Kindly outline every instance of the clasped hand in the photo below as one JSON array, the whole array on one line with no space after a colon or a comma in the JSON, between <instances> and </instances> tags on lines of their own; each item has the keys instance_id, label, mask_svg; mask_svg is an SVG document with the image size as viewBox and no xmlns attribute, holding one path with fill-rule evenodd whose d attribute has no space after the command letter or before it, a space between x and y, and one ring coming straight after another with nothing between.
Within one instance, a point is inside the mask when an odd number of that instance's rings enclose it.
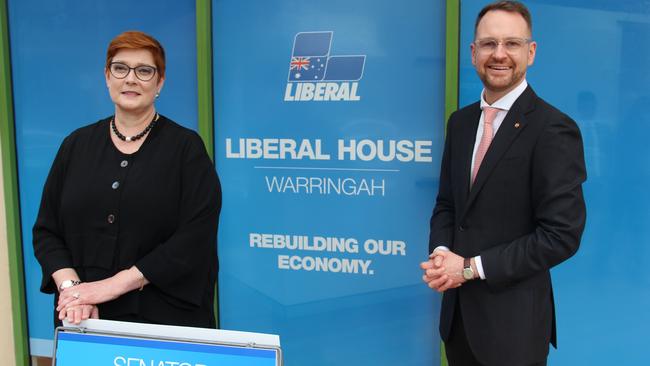
<instances>
[{"instance_id":1,"label":"clasped hand","mask_svg":"<svg viewBox=\"0 0 650 366\"><path fill-rule=\"evenodd\" d=\"M422 279L429 287L441 293L449 289L460 287L466 281L462 275L464 258L448 250L435 250L430 256L429 260L420 264L421 268L424 272Z\"/></svg>"},{"instance_id":2,"label":"clasped hand","mask_svg":"<svg viewBox=\"0 0 650 366\"><path fill-rule=\"evenodd\" d=\"M60 292L59 299L56 310L59 311L59 320L67 319L67 321L75 324L79 324L83 320L90 318L99 318L97 305L118 298L113 292L112 287L108 280L83 283L76 286L70 287Z\"/></svg>"}]
</instances>

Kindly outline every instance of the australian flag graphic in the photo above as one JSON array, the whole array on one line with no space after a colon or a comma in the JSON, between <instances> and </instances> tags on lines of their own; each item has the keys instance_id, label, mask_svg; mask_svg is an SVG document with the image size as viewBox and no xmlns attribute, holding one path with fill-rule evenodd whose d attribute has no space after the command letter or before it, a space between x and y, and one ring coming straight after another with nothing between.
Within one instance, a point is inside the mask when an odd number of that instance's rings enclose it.
<instances>
[{"instance_id":1,"label":"australian flag graphic","mask_svg":"<svg viewBox=\"0 0 650 366\"><path fill-rule=\"evenodd\" d=\"M365 63L365 55L342 55L330 56L331 47L333 35L333 31L324 31L322 32L300 32L295 36L292 54L289 69L288 82L346 81L353 81L360 80L362 76Z\"/></svg>"}]
</instances>

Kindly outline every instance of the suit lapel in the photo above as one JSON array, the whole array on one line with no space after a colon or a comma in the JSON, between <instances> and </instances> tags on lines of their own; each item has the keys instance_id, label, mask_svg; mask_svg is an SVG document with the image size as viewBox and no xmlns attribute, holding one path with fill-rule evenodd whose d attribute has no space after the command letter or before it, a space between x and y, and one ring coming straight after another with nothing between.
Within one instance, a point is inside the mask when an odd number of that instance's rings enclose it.
<instances>
[{"instance_id":1,"label":"suit lapel","mask_svg":"<svg viewBox=\"0 0 650 366\"><path fill-rule=\"evenodd\" d=\"M478 102L475 107L471 112L470 116L472 123L468 123L462 132L462 139L461 144L464 148L462 157L460 160L463 165L460 170L462 173L461 183L463 195L462 196L463 201L467 200L470 190L470 176L472 157L478 125L481 113L480 105ZM460 207L465 207L464 202L461 202L462 206Z\"/></svg>"},{"instance_id":2,"label":"suit lapel","mask_svg":"<svg viewBox=\"0 0 650 366\"><path fill-rule=\"evenodd\" d=\"M478 172L474 183L469 192L469 196L465 204L465 208L461 217L464 217L467 211L474 201L492 172L504 154L508 149L512 143L527 125L525 114L533 109L536 96L529 86L515 102L512 107L508 112L504 120L498 130L483 160ZM470 150L469 164L471 168L471 152ZM469 177L469 170L467 170L467 177Z\"/></svg>"}]
</instances>

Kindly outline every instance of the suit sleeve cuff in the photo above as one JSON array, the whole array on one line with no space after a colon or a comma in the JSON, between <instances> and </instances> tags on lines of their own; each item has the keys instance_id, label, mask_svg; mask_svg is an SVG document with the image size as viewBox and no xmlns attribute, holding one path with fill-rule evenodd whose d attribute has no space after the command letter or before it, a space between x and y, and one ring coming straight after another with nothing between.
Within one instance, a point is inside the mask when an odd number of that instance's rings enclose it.
<instances>
[{"instance_id":1,"label":"suit sleeve cuff","mask_svg":"<svg viewBox=\"0 0 650 366\"><path fill-rule=\"evenodd\" d=\"M450 250L447 246L441 245L440 245L436 247L435 248L431 254L429 255L430 257L434 255L435 252L439 250L450 251Z\"/></svg>"},{"instance_id":2,"label":"suit sleeve cuff","mask_svg":"<svg viewBox=\"0 0 650 366\"><path fill-rule=\"evenodd\" d=\"M482 263L481 256L476 256L475 258L474 256L475 265L477 269L480 279L485 280L486 278L483 267Z\"/></svg>"}]
</instances>

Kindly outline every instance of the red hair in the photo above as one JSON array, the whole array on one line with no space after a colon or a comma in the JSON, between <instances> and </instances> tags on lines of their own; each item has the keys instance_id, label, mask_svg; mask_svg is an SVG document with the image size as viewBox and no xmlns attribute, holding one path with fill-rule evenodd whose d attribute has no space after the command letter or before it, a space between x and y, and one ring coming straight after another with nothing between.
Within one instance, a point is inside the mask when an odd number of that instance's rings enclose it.
<instances>
[{"instance_id":1,"label":"red hair","mask_svg":"<svg viewBox=\"0 0 650 366\"><path fill-rule=\"evenodd\" d=\"M145 33L138 31L126 31L115 37L110 43L107 50L106 61L106 69L108 69L113 58L121 49L145 49L151 52L158 73L161 78L164 78L165 74L165 53L161 44L153 37Z\"/></svg>"}]
</instances>

